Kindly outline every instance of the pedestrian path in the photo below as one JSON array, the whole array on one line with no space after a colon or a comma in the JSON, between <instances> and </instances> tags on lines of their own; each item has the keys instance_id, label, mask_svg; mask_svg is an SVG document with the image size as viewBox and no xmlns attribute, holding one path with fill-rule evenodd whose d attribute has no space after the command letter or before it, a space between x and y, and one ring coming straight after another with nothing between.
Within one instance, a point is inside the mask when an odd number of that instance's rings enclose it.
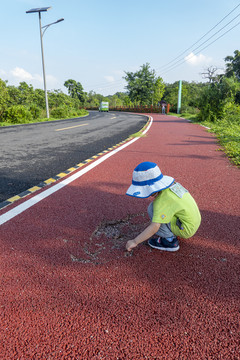
<instances>
[{"instance_id":1,"label":"pedestrian path","mask_svg":"<svg viewBox=\"0 0 240 360\"><path fill-rule=\"evenodd\" d=\"M240 218L239 168L232 166L221 150L215 138L202 127L174 117L152 114L153 122L144 136L128 142L101 161L106 154L80 169L67 178L12 207L0 212L0 250L2 282L1 322L2 326L1 355L3 359L166 359L237 359L239 355L239 322ZM198 204L202 215L202 224L196 235L188 240L180 240L180 250L175 253L163 253L142 243L130 256L124 251L126 241L132 238L148 224L146 211L149 201L127 197L125 193L131 181L133 168L142 161L157 162L163 174L172 176L191 192ZM54 192L54 186L60 187Z\"/></svg>"}]
</instances>

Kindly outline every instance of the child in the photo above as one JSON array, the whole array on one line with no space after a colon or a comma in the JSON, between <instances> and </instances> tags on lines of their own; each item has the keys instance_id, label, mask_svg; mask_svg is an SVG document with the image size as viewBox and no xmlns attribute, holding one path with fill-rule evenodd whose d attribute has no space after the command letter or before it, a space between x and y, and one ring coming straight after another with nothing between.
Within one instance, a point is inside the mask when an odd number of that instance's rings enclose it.
<instances>
[{"instance_id":1,"label":"child","mask_svg":"<svg viewBox=\"0 0 240 360\"><path fill-rule=\"evenodd\" d=\"M201 216L197 205L195 201L188 191L178 183L171 177L162 175L158 165L152 162L143 162L136 167L133 173L132 184L127 191L127 195L139 198L147 198L153 195L154 201L148 206L148 212L151 222L149 226L133 240L129 240L126 245L126 248L129 252L139 244L148 239L148 244L153 248L171 252L179 250L178 236L182 238L189 238L195 234L199 227L201 222Z\"/></svg>"}]
</instances>

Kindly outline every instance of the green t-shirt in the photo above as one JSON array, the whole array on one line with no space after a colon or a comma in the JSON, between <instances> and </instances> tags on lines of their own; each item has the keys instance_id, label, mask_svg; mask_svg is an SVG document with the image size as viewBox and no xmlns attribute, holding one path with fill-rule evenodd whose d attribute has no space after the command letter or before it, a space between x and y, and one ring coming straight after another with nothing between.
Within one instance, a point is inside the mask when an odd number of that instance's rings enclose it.
<instances>
[{"instance_id":1,"label":"green t-shirt","mask_svg":"<svg viewBox=\"0 0 240 360\"><path fill-rule=\"evenodd\" d=\"M201 216L197 205L195 201L188 191L182 187L179 183L174 183L171 187L161 191L154 200L153 205L153 215L152 222L159 223L171 223L171 228L173 233L177 236L184 238L188 238L194 235L199 227L201 222ZM177 222L178 218L182 224L182 230L177 226Z\"/></svg>"}]
</instances>

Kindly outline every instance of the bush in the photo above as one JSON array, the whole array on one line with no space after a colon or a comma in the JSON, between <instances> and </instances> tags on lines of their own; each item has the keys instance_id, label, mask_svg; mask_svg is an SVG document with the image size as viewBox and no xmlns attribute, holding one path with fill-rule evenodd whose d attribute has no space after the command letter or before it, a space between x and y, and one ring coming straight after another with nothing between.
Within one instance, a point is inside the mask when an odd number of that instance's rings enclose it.
<instances>
[{"instance_id":1,"label":"bush","mask_svg":"<svg viewBox=\"0 0 240 360\"><path fill-rule=\"evenodd\" d=\"M80 116L88 115L89 114L87 110L85 109L80 109L77 111L77 115Z\"/></svg>"},{"instance_id":2,"label":"bush","mask_svg":"<svg viewBox=\"0 0 240 360\"><path fill-rule=\"evenodd\" d=\"M21 105L15 105L11 106L5 110L3 117L5 121L11 124L20 124L30 122L33 118L31 113L25 106Z\"/></svg>"},{"instance_id":3,"label":"bush","mask_svg":"<svg viewBox=\"0 0 240 360\"><path fill-rule=\"evenodd\" d=\"M209 84L202 92L199 101L199 107L200 111L199 118L200 121L209 121L213 122L224 119L226 105L227 107L229 103L233 103L236 93L238 90L240 85L239 84L234 77L230 78L223 77L219 82Z\"/></svg>"},{"instance_id":4,"label":"bush","mask_svg":"<svg viewBox=\"0 0 240 360\"><path fill-rule=\"evenodd\" d=\"M41 113L41 109L36 105L34 104L30 106L29 111L31 112L33 119L37 119L40 118Z\"/></svg>"},{"instance_id":5,"label":"bush","mask_svg":"<svg viewBox=\"0 0 240 360\"><path fill-rule=\"evenodd\" d=\"M65 105L61 105L63 106L60 106L52 110L51 111L51 117L58 119L67 118L69 115L69 110L67 106Z\"/></svg>"},{"instance_id":6,"label":"bush","mask_svg":"<svg viewBox=\"0 0 240 360\"><path fill-rule=\"evenodd\" d=\"M182 114L185 113L194 115L199 114L199 110L200 111L198 108L190 106L184 106L181 108L181 112Z\"/></svg>"},{"instance_id":7,"label":"bush","mask_svg":"<svg viewBox=\"0 0 240 360\"><path fill-rule=\"evenodd\" d=\"M73 108L69 107L65 105L63 105L56 108L51 111L51 117L55 118L56 119L63 119L81 116L86 115L89 113L84 109L79 109L77 110Z\"/></svg>"},{"instance_id":8,"label":"bush","mask_svg":"<svg viewBox=\"0 0 240 360\"><path fill-rule=\"evenodd\" d=\"M234 104L235 103L230 103L226 105L224 111L224 119L229 123L235 124L239 124L240 126L240 105Z\"/></svg>"}]
</instances>

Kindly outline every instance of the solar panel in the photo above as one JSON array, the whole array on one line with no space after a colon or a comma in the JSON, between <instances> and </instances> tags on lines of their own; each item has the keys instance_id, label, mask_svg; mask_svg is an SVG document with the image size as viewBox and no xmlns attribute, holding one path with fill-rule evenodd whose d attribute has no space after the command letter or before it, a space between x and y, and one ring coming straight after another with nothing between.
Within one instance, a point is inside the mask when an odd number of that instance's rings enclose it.
<instances>
[{"instance_id":1,"label":"solar panel","mask_svg":"<svg viewBox=\"0 0 240 360\"><path fill-rule=\"evenodd\" d=\"M52 7L45 7L41 8L37 8L31 9L27 11L26 12L26 13L30 13L39 12L47 11Z\"/></svg>"}]
</instances>

